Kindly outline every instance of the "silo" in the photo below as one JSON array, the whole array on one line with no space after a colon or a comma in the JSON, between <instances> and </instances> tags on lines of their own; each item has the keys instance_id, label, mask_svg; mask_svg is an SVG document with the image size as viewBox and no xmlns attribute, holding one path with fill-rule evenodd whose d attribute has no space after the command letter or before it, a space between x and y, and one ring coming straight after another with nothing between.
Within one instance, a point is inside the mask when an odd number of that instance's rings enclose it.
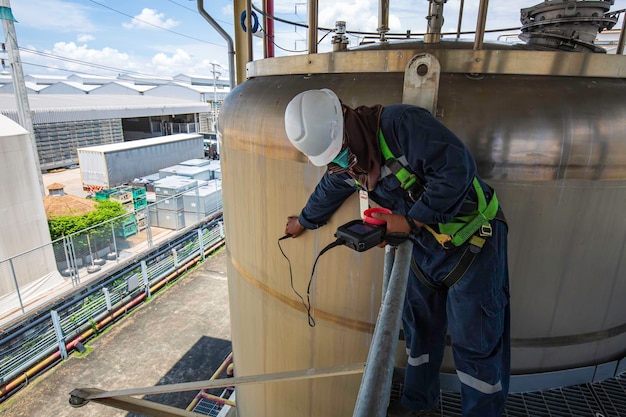
<instances>
[{"instance_id":1,"label":"silo","mask_svg":"<svg viewBox=\"0 0 626 417\"><path fill-rule=\"evenodd\" d=\"M623 371L626 341L626 280L625 218L621 213L626 204L626 116L625 85L626 57L592 53L577 53L492 44L479 48L465 42L424 42L383 43L360 49L260 60L248 64L248 80L236 88L224 102L219 122L223 180L224 213L229 261L229 281L234 359L238 376L327 367L365 361L380 300L383 252L379 249L359 254L346 248L333 249L319 259L311 287L311 306L317 325L309 328L305 309L291 287L288 264L276 246L288 215L298 214L323 172L290 146L284 131L283 116L286 104L298 93L307 89L330 88L349 106L387 104L420 99L425 91L434 91L437 98L436 116L465 142L477 160L481 176L495 187L508 218L512 304L513 372L517 378L551 374L550 385L589 381L600 365L608 376ZM237 392L239 416L352 416L360 377L344 377L240 387ZM281 243L293 267L293 285L300 294L305 293L316 256L332 239L337 226L358 216L357 197L347 201L327 226ZM426 57L435 64L424 73L409 65L415 57ZM580 380L568 379L570 370L588 370ZM442 371L454 372L449 352Z\"/></svg>"},{"instance_id":2,"label":"silo","mask_svg":"<svg viewBox=\"0 0 626 417\"><path fill-rule=\"evenodd\" d=\"M20 307L17 297L14 297L16 281L22 292L27 290L30 284L31 294L62 279L57 269L51 245L43 246L51 242L42 197L40 193L39 176L36 166L29 135L25 129L5 116L0 115L0 176L2 183L0 190L0 266L0 297L5 296L3 300L4 312L9 304L17 311ZM43 282L36 288L32 288L32 283L39 280Z\"/></svg>"}]
</instances>

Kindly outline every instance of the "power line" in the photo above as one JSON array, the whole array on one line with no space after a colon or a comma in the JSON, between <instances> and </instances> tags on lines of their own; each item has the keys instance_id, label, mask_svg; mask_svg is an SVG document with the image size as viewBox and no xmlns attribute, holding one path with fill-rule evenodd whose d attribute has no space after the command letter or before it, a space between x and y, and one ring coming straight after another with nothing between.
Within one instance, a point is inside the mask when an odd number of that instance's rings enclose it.
<instances>
[{"instance_id":1,"label":"power line","mask_svg":"<svg viewBox=\"0 0 626 417\"><path fill-rule=\"evenodd\" d=\"M88 0L93 3L112 11L130 18L143 23L150 26L175 34L179 36L194 40L200 42L208 44L222 47L226 47L225 45L212 42L197 38L174 31L151 23L125 13L110 7L99 2L94 0Z\"/></svg>"},{"instance_id":2,"label":"power line","mask_svg":"<svg viewBox=\"0 0 626 417\"><path fill-rule=\"evenodd\" d=\"M19 47L19 50L31 53L37 55L62 61L76 64L95 68L118 73L122 72L123 73L133 74L142 76L146 76L154 78L159 78L169 80L169 78L161 77L156 76L135 71L113 67L105 65L92 63L62 56L40 51L35 50L23 47Z\"/></svg>"},{"instance_id":3,"label":"power line","mask_svg":"<svg viewBox=\"0 0 626 417\"><path fill-rule=\"evenodd\" d=\"M169 2L174 4L180 7L190 11L197 15L198 14L198 10L197 9L193 9L183 5L173 0L168 0ZM214 20L221 23L226 24L232 27L233 26L234 26L232 22L229 22L213 17Z\"/></svg>"}]
</instances>

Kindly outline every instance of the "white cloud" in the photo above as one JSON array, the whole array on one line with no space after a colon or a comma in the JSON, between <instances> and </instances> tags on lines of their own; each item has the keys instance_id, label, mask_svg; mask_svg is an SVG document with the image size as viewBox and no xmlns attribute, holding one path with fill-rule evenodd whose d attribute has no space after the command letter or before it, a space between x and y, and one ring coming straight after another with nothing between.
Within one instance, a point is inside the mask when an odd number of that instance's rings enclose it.
<instances>
[{"instance_id":1,"label":"white cloud","mask_svg":"<svg viewBox=\"0 0 626 417\"><path fill-rule=\"evenodd\" d=\"M95 30L95 26L89 18L90 8L77 3L73 3L57 0L30 0L26 1L14 1L11 5L13 13L19 24L40 30L48 30L52 32L90 32Z\"/></svg>"},{"instance_id":2,"label":"white cloud","mask_svg":"<svg viewBox=\"0 0 626 417\"><path fill-rule=\"evenodd\" d=\"M178 49L171 55L163 52L157 53L152 57L149 72L150 74L169 75L182 73L186 74L212 76L212 63L218 63L213 59L204 59L200 60L195 56L188 53L182 49ZM222 65L223 68L221 78L228 78L226 66Z\"/></svg>"},{"instance_id":3,"label":"white cloud","mask_svg":"<svg viewBox=\"0 0 626 417\"><path fill-rule=\"evenodd\" d=\"M335 28L335 22L339 20L346 21L347 27L359 28L362 30L374 30L377 25L377 13L376 4L368 0L346 1L335 1L325 0L320 3L319 15L318 19L320 27Z\"/></svg>"},{"instance_id":4,"label":"white cloud","mask_svg":"<svg viewBox=\"0 0 626 417\"><path fill-rule=\"evenodd\" d=\"M141 13L133 18L130 23L122 23L123 27L130 29L157 29L155 26L162 28L169 29L173 28L179 25L179 22L169 18L165 19L165 13L160 13L154 9L144 8Z\"/></svg>"},{"instance_id":5,"label":"white cloud","mask_svg":"<svg viewBox=\"0 0 626 417\"><path fill-rule=\"evenodd\" d=\"M83 43L84 43L95 40L95 37L89 34L78 34L77 37L77 41Z\"/></svg>"},{"instance_id":6,"label":"white cloud","mask_svg":"<svg viewBox=\"0 0 626 417\"><path fill-rule=\"evenodd\" d=\"M135 71L138 65L128 54L121 52L116 49L108 47L101 49L93 49L89 48L85 45L78 46L73 42L56 42L52 51L45 51L53 54L73 59L106 66L110 67L121 68ZM57 61L58 65L63 68L71 71L95 73L99 72L97 69L70 62Z\"/></svg>"}]
</instances>

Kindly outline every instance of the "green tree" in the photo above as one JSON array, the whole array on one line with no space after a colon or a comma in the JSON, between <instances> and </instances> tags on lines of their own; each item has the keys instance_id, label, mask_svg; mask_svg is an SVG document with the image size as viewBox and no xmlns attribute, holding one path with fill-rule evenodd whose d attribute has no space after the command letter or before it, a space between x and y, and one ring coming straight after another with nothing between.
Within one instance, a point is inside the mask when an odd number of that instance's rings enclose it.
<instances>
[{"instance_id":1,"label":"green tree","mask_svg":"<svg viewBox=\"0 0 626 417\"><path fill-rule=\"evenodd\" d=\"M49 220L48 223L52 241L68 235L105 222L112 219L126 214L126 212L120 203L114 201L107 200L97 203L96 210L79 216L59 216Z\"/></svg>"},{"instance_id":2,"label":"green tree","mask_svg":"<svg viewBox=\"0 0 626 417\"><path fill-rule=\"evenodd\" d=\"M110 244L111 238L110 225L107 224L100 227L94 227L126 214L126 212L121 204L114 201L107 200L99 202L96 206L96 210L79 216L59 216L52 219L48 220L49 230L53 241L88 228L94 228L89 230L89 240L90 248L88 244L87 233L80 233L74 236L73 241L78 256L88 257L91 251L97 252L98 249ZM58 246L58 259L63 259L62 246Z\"/></svg>"}]
</instances>

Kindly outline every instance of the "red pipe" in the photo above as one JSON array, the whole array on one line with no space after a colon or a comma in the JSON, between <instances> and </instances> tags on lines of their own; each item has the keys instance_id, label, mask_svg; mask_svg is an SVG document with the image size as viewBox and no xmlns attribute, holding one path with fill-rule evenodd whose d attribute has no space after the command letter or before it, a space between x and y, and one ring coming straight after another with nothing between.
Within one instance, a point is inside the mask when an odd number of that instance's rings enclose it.
<instances>
[{"instance_id":1,"label":"red pipe","mask_svg":"<svg viewBox=\"0 0 626 417\"><path fill-rule=\"evenodd\" d=\"M273 58L275 54L274 35L274 22L273 18L274 12L274 0L266 0L266 11L267 15L272 17L265 17L266 34L267 34L266 40L267 48L267 58Z\"/></svg>"}]
</instances>

